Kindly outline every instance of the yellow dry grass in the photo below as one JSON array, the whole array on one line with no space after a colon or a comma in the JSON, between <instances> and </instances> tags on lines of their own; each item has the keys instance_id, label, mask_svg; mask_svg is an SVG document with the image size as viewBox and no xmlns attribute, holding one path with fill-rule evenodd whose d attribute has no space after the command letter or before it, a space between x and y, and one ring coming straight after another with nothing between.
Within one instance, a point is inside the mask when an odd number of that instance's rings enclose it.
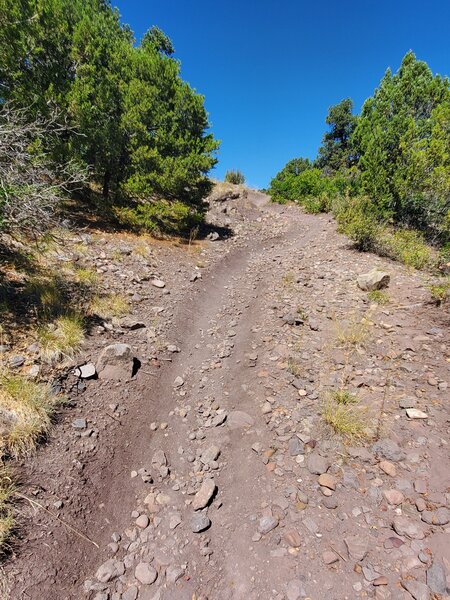
<instances>
[{"instance_id":1,"label":"yellow dry grass","mask_svg":"<svg viewBox=\"0 0 450 600\"><path fill-rule=\"evenodd\" d=\"M28 455L32 452L39 438L46 434L51 424L51 414L59 402L58 398L51 394L48 385L30 380L21 375L12 375L6 372L1 374L0 379L0 461L2 456L10 456L18 458Z\"/></svg>"},{"instance_id":2,"label":"yellow dry grass","mask_svg":"<svg viewBox=\"0 0 450 600\"><path fill-rule=\"evenodd\" d=\"M116 317L121 317L127 314L129 310L129 302L124 296L118 295L108 295L104 296L96 296L92 301L90 305L90 312L104 319L110 319Z\"/></svg>"},{"instance_id":3,"label":"yellow dry grass","mask_svg":"<svg viewBox=\"0 0 450 600\"><path fill-rule=\"evenodd\" d=\"M355 403L350 404L342 403L336 400L332 395L324 401L322 408L322 416L324 420L332 429L336 433L348 441L360 441L367 437L367 426L368 428L366 409L356 405Z\"/></svg>"},{"instance_id":4,"label":"yellow dry grass","mask_svg":"<svg viewBox=\"0 0 450 600\"><path fill-rule=\"evenodd\" d=\"M48 364L54 364L60 360L73 358L80 349L82 345L84 337L84 331L83 320L81 316L75 313L71 313L62 316L58 318L52 323L44 325L38 328L37 335L41 350L41 358Z\"/></svg>"}]
</instances>

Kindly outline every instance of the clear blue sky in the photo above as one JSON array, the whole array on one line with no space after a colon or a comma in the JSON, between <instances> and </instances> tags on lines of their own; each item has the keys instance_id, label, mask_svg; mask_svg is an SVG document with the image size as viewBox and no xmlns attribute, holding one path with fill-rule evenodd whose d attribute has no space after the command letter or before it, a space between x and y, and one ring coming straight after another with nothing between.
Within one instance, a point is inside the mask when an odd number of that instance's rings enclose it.
<instances>
[{"instance_id":1,"label":"clear blue sky","mask_svg":"<svg viewBox=\"0 0 450 600\"><path fill-rule=\"evenodd\" d=\"M265 187L273 176L289 159L299 156L315 158L325 126L324 120L329 106L351 96L358 113L365 98L371 95L388 66L396 71L404 54L411 49L437 73L450 75L450 0L221 0L111 0L119 9L123 21L131 26L138 40L150 26L157 25L171 38L182 66L182 77L205 96L214 135L222 141L218 164L211 175L221 179L228 168L239 168L246 176L248 183L256 187Z\"/></svg>"}]
</instances>

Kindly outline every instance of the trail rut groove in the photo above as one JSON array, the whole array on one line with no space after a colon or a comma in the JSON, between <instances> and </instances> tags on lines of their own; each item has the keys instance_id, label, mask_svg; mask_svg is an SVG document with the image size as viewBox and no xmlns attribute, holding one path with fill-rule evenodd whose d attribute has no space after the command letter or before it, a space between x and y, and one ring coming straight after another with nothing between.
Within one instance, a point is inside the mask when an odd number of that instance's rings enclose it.
<instances>
[{"instance_id":1,"label":"trail rut groove","mask_svg":"<svg viewBox=\"0 0 450 600\"><path fill-rule=\"evenodd\" d=\"M426 296L422 276L374 256L356 254L335 231L334 223L326 216L306 216L294 207L273 207L262 194L252 194L230 205L237 239L210 243L211 265L194 285L186 285L171 301L172 316L164 331L167 342L176 342L181 351L165 362L145 364L134 381L111 387L93 383L94 417L105 421L94 458L79 452L83 475L73 488L73 502L66 518L100 544L100 550L69 534L63 526L44 515L27 513L34 523L28 543L6 566L11 598L115 600L271 600L377 598L408 599L412 596L399 584L404 578L424 583L431 561L448 568L448 474L442 467L447 457L446 385L449 377L447 314L424 304ZM344 372L347 387L361 398L382 433L400 452L377 452L370 441L359 447L346 445L325 426L321 417L322 397L342 384ZM390 307L370 307L366 295L355 287L355 276L375 266L387 268L392 276ZM371 314L371 336L351 352L345 352L336 341L335 322ZM212 477L218 490L205 510L193 512L192 501L204 481ZM41 465L59 458L50 446L42 450L28 469L28 480L50 473ZM429 415L426 421L408 421L398 401L409 397ZM111 401L127 406L118 423L104 416ZM209 517L212 526L198 534L192 530L199 513ZM302 326L290 326L283 317L304 312L308 317ZM322 484L312 462L325 464L331 487ZM401 492L402 501L395 506L386 502L385 490ZM401 515L411 526L407 535L395 528L394 520ZM153 483L129 475L144 467L152 474ZM148 321L152 310L150 305L138 308ZM383 458L392 466L390 475L379 466ZM177 287L176 263L169 285ZM204 462L209 449L215 458ZM174 387L177 376L185 383ZM52 483L41 482L47 492Z\"/></svg>"}]
</instances>

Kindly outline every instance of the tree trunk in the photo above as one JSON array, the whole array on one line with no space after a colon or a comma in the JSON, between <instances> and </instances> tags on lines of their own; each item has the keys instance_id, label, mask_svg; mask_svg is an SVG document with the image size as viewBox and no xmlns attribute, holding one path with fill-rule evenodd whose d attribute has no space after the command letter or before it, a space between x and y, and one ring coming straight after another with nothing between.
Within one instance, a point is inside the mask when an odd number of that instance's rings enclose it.
<instances>
[{"instance_id":1,"label":"tree trunk","mask_svg":"<svg viewBox=\"0 0 450 600\"><path fill-rule=\"evenodd\" d=\"M108 169L104 174L103 187L103 191L102 191L104 199L108 199L109 195L110 188L111 174L111 173Z\"/></svg>"}]
</instances>

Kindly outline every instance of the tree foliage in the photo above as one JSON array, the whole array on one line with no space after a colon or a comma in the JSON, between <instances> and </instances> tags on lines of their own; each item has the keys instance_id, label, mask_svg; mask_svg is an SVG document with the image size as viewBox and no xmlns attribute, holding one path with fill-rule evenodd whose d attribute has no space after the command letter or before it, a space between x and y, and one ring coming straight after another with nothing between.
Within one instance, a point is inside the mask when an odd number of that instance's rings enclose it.
<instances>
[{"instance_id":1,"label":"tree foliage","mask_svg":"<svg viewBox=\"0 0 450 600\"><path fill-rule=\"evenodd\" d=\"M330 108L326 119L326 123L329 127L329 131L324 134L322 141L322 145L319 149L316 165L320 168L325 169L332 173L351 167L355 160L352 140L352 136L356 126L357 118L353 113L353 101L348 97Z\"/></svg>"},{"instance_id":2,"label":"tree foliage","mask_svg":"<svg viewBox=\"0 0 450 600\"><path fill-rule=\"evenodd\" d=\"M56 109L71 126L58 137L43 138L43 143L49 156L79 161L89 168L93 181L101 185L104 196L112 201L125 194L139 202L160 198L197 204L208 191L209 182L206 175L216 162L215 153L218 145L209 130L208 116L204 107L204 98L181 79L179 62L173 57L174 49L171 40L157 27L151 27L137 46L130 28L121 24L118 12L112 8L108 0L0 0L0 11L3 21L0 31L0 103L7 102L23 110L28 122L47 117Z\"/></svg>"},{"instance_id":3,"label":"tree foliage","mask_svg":"<svg viewBox=\"0 0 450 600\"><path fill-rule=\"evenodd\" d=\"M326 121L329 129L325 134L315 163L296 171L298 158L288 163L271 182L271 193L275 200L294 200L304 204L311 202L311 193L319 197L333 188L344 200L346 196L359 197L355 202L344 201L345 210L337 211L342 220L352 224L353 231L358 233L362 247L367 247L368 241L378 230L377 226L369 227L369 220L422 230L433 242L443 245L450 241L450 97L449 80L433 74L425 62L417 60L413 52L407 52L397 73L387 70L373 96L367 99L358 118L352 114L352 102L349 98L330 108ZM328 183L313 186L304 184L322 180ZM366 227L369 237L362 235Z\"/></svg>"}]
</instances>

